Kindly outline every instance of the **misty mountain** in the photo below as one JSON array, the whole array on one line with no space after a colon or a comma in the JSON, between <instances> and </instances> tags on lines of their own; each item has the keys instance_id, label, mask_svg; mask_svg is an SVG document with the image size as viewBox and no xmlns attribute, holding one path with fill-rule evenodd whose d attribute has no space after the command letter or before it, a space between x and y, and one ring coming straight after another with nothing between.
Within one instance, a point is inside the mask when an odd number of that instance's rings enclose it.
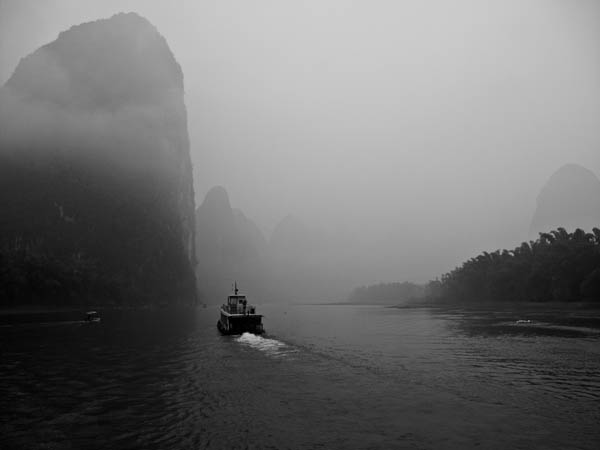
<instances>
[{"instance_id":1,"label":"misty mountain","mask_svg":"<svg viewBox=\"0 0 600 450\"><path fill-rule=\"evenodd\" d=\"M275 299L284 298L288 301L304 301L319 302L344 300L358 279L365 276L359 271L361 266L353 245L340 235L308 225L294 215L288 215L277 224L272 233L269 243L269 250L271 269L270 296Z\"/></svg>"},{"instance_id":2,"label":"misty mountain","mask_svg":"<svg viewBox=\"0 0 600 450\"><path fill-rule=\"evenodd\" d=\"M271 253L277 259L286 260L291 259L296 260L298 257L308 255L319 249L319 244L326 242L326 239L321 239L317 231L311 228L298 218L292 215L288 215L281 220L276 226L273 231L269 242Z\"/></svg>"},{"instance_id":3,"label":"misty mountain","mask_svg":"<svg viewBox=\"0 0 600 450\"><path fill-rule=\"evenodd\" d=\"M226 190L220 186L211 188L196 212L196 252L198 263L196 269L199 290L203 301L207 303L221 303L236 280L242 291L259 302L334 301L343 299L350 291L356 271L352 269L353 263L347 256L349 247L337 237L307 225L295 216L288 215L275 227L268 242L256 224L241 211L232 207Z\"/></svg>"},{"instance_id":4,"label":"misty mountain","mask_svg":"<svg viewBox=\"0 0 600 450\"><path fill-rule=\"evenodd\" d=\"M57 39L23 58L8 81L0 90L0 203L2 210L0 225L0 268L2 296L8 302L50 302L61 304L88 301L107 304L159 304L194 301L195 296L194 259L194 199L182 71L167 43L154 26L138 15L129 13L76 26L59 34Z\"/></svg>"},{"instance_id":5,"label":"misty mountain","mask_svg":"<svg viewBox=\"0 0 600 450\"><path fill-rule=\"evenodd\" d=\"M537 206L530 227L530 234L533 238L540 232L546 232L561 227L571 231L580 228L587 230L600 226L600 181L594 173L584 167L573 164L568 164L563 166L552 175L542 189L537 199Z\"/></svg>"},{"instance_id":6,"label":"misty mountain","mask_svg":"<svg viewBox=\"0 0 600 450\"><path fill-rule=\"evenodd\" d=\"M212 187L196 211L196 251L198 262L196 270L199 288L203 301L207 303L221 303L228 293L233 282L237 281L241 288L251 297L260 297L264 296L268 262L267 255L267 243L258 227L239 210L232 209L227 192L222 186Z\"/></svg>"}]
</instances>

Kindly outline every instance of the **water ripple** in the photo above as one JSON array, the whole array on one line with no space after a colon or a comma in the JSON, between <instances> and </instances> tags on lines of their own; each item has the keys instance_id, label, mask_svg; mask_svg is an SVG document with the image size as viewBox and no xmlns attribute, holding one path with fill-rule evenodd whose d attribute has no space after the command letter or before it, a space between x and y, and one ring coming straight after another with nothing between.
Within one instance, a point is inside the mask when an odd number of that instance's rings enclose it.
<instances>
[{"instance_id":1,"label":"water ripple","mask_svg":"<svg viewBox=\"0 0 600 450\"><path fill-rule=\"evenodd\" d=\"M116 448L123 449L315 449L319 448L372 449L403 448L596 448L599 439L600 353L598 334L554 335L543 331L521 334L522 327L512 325L509 331L486 324L516 322L517 317L491 317L483 313L469 320L460 314L433 314L427 310L392 311L349 308L307 307L289 314L269 314L269 336L222 337L214 327L214 315L122 314L106 315L99 326L57 325L22 325L0 329L0 447L10 449ZM554 323L548 317L537 322Z\"/></svg>"}]
</instances>

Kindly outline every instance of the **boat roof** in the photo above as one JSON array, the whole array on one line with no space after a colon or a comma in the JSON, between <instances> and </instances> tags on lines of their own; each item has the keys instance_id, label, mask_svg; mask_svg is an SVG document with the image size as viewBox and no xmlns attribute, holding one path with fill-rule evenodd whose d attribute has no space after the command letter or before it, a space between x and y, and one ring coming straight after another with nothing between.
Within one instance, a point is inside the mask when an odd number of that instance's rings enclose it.
<instances>
[{"instance_id":1,"label":"boat roof","mask_svg":"<svg viewBox=\"0 0 600 450\"><path fill-rule=\"evenodd\" d=\"M90 314L97 314L97 312L95 311L88 311L85 313L89 315Z\"/></svg>"}]
</instances>

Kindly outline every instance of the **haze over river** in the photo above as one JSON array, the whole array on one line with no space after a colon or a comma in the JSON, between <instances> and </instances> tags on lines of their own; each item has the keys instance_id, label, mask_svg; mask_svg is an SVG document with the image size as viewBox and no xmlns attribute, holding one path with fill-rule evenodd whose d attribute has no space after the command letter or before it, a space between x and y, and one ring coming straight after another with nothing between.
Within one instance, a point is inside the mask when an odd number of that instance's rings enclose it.
<instances>
[{"instance_id":1,"label":"haze over river","mask_svg":"<svg viewBox=\"0 0 600 450\"><path fill-rule=\"evenodd\" d=\"M227 449L406 449L449 448L595 449L600 442L600 312L585 310L543 312L539 309L386 308L379 306L333 305L258 305L268 334L264 336L221 337L216 330L217 307L184 311L101 311L101 324L80 323L80 313L57 313L27 317L12 315L0 316L0 432L3 449Z\"/></svg>"}]
</instances>

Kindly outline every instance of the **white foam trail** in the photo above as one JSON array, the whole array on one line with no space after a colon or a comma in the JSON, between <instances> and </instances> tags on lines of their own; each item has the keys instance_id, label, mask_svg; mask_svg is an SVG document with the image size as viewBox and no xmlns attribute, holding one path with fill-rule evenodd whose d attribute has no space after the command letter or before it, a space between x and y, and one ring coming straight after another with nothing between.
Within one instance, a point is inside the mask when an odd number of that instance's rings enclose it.
<instances>
[{"instance_id":1,"label":"white foam trail","mask_svg":"<svg viewBox=\"0 0 600 450\"><path fill-rule=\"evenodd\" d=\"M270 356L277 357L283 357L288 355L291 353L296 353L298 350L280 341L273 339L263 337L249 333L243 333L236 341L253 348L264 352Z\"/></svg>"}]
</instances>

